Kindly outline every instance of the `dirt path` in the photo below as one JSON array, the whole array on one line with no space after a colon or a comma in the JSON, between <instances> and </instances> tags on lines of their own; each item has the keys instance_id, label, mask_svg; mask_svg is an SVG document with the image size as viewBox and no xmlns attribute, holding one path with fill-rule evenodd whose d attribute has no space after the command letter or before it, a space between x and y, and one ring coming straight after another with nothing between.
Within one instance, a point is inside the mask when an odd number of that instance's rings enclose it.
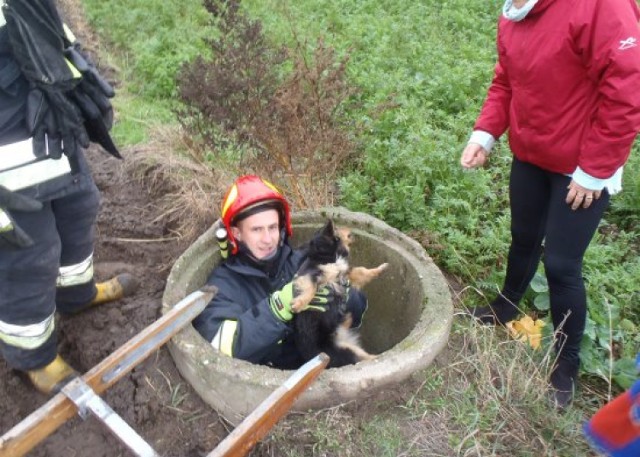
<instances>
[{"instance_id":1,"label":"dirt path","mask_svg":"<svg viewBox=\"0 0 640 457\"><path fill-rule=\"evenodd\" d=\"M98 151L89 152L95 179L102 194L102 206L98 221L95 254L97 279L103 279L122 271L129 271L140 279L141 287L135 295L119 302L90 310L70 318L58 319L61 338L60 352L78 370L87 371L160 316L161 297L168 271L166 267L180 254L182 247L168 235L168 228L157 222L157 210L143 188L120 172L121 163ZM210 452L227 432L215 413L193 391L180 376L167 350L163 348L110 389L103 398L163 456L200 456ZM30 456L80 456L111 457L130 454L96 419L82 420L76 417L35 449ZM5 432L45 402L47 398L36 393L0 360L0 431Z\"/></svg>"}]
</instances>

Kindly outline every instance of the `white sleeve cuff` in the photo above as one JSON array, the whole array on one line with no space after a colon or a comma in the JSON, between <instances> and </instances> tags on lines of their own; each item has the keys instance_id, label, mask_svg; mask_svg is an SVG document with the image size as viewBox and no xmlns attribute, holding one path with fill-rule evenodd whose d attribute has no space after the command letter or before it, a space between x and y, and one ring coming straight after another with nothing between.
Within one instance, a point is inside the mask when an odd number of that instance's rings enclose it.
<instances>
[{"instance_id":1,"label":"white sleeve cuff","mask_svg":"<svg viewBox=\"0 0 640 457\"><path fill-rule=\"evenodd\" d=\"M487 132L479 130L474 130L469 139L468 144L471 143L480 144L478 145L482 146L489 154L496 140L492 135Z\"/></svg>"},{"instance_id":2,"label":"white sleeve cuff","mask_svg":"<svg viewBox=\"0 0 640 457\"><path fill-rule=\"evenodd\" d=\"M578 184L583 187L590 190L600 191L603 190L607 183L608 179L604 179L596 178L590 175L585 172L578 166L575 171L572 175L572 179Z\"/></svg>"}]
</instances>

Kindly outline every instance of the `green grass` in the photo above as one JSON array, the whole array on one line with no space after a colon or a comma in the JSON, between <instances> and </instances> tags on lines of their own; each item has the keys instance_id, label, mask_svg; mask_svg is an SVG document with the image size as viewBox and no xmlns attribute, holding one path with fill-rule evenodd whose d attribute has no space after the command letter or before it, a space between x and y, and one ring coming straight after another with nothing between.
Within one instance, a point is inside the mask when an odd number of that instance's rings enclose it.
<instances>
[{"instance_id":1,"label":"green grass","mask_svg":"<svg viewBox=\"0 0 640 457\"><path fill-rule=\"evenodd\" d=\"M146 99L161 98L168 98L175 95L175 75L181 63L194 57L205 50L201 40L209 30L206 26L209 18L201 3L197 1L188 1L178 2L154 0L117 0L106 2L94 0L85 0L84 4L91 24L102 36L107 37L112 52L117 52L124 72L121 76L127 79L127 89Z\"/></svg>"},{"instance_id":2,"label":"green grass","mask_svg":"<svg viewBox=\"0 0 640 457\"><path fill-rule=\"evenodd\" d=\"M129 145L147 142L149 139L150 131L155 127L171 124L175 124L175 118L172 111L170 102L163 100L149 100L138 97L130 93L125 90L118 93L113 102L115 111L117 113L113 133L116 143L122 145Z\"/></svg>"},{"instance_id":3,"label":"green grass","mask_svg":"<svg viewBox=\"0 0 640 457\"><path fill-rule=\"evenodd\" d=\"M206 51L202 39L211 30L208 26L209 16L200 1L117 0L106 2L95 0L84 0L85 11L90 22L109 50L109 60L119 71L119 77L123 83L118 89L114 103L118 115L114 128L114 138L123 146L146 141L152 128L170 123L177 124L171 109L175 102L176 89L175 78L181 64Z\"/></svg>"},{"instance_id":4,"label":"green grass","mask_svg":"<svg viewBox=\"0 0 640 457\"><path fill-rule=\"evenodd\" d=\"M594 455L582 436L581 425L593 411L595 402L579 399L579 406L561 414L549 406L545 379L551 363L552 354L531 349L506 337L504 331L478 325L467 319L457 319L454 325L449 345L437 358L433 366L416 374L404 383L392 387L365 404L351 403L303 415L293 414L277 425L267 440L259 445L255 455L311 456L398 456L415 457L434 456L449 457L456 456L585 457ZM582 394L586 399L593 398L584 387Z\"/></svg>"}]
</instances>

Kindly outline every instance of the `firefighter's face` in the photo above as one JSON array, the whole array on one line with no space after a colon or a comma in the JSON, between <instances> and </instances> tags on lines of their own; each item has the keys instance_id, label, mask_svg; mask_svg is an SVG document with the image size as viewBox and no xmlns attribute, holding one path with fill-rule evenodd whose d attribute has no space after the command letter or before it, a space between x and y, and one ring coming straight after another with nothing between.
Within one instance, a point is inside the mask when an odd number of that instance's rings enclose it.
<instances>
[{"instance_id":1,"label":"firefighter's face","mask_svg":"<svg viewBox=\"0 0 640 457\"><path fill-rule=\"evenodd\" d=\"M248 248L254 257L260 260L266 258L275 253L280 240L279 213L274 209L269 209L248 217L240 221L237 226L231 227L234 236L237 241L245 243Z\"/></svg>"}]
</instances>

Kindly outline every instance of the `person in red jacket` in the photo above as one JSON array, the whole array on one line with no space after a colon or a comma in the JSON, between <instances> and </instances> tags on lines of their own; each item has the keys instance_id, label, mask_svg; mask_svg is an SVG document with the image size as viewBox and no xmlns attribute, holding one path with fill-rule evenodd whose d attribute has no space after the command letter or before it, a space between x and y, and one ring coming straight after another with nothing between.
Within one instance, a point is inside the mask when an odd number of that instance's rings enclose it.
<instances>
[{"instance_id":1,"label":"person in red jacket","mask_svg":"<svg viewBox=\"0 0 640 457\"><path fill-rule=\"evenodd\" d=\"M508 130L509 147L514 155L510 175L511 243L505 280L501 293L487 306L474 308L471 313L486 324L504 324L518 315L517 306L543 258L550 294L552 320L558 335L555 346L557 357L550 377L556 406L564 407L572 401L580 362L579 353L586 320L586 293L582 275L583 257L612 195L621 190L622 170L640 127L640 13L635 0L506 0L498 26L497 41L498 59L493 80L470 139L461 156L461 167L474 168L484 165L495 141Z\"/></svg>"}]
</instances>

